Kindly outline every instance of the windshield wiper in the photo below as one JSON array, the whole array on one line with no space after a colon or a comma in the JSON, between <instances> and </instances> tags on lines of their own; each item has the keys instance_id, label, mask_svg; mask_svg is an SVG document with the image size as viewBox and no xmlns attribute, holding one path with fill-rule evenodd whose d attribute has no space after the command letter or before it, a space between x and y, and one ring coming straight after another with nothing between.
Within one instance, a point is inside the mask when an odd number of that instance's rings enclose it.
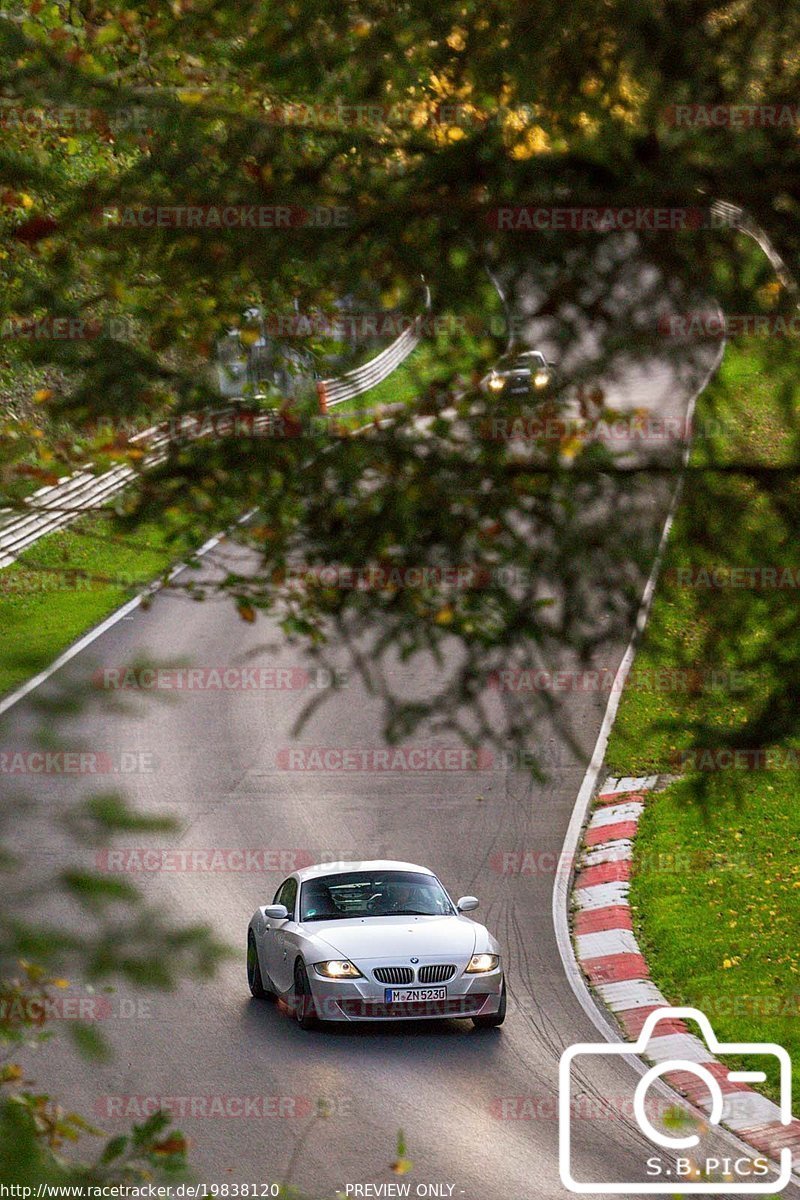
<instances>
[{"instance_id":1,"label":"windshield wiper","mask_svg":"<svg viewBox=\"0 0 800 1200\"><path fill-rule=\"evenodd\" d=\"M396 915L428 915L432 916L437 915L443 915L425 911L408 909L403 909L399 910L393 910L383 915L391 916Z\"/></svg>"},{"instance_id":2,"label":"windshield wiper","mask_svg":"<svg viewBox=\"0 0 800 1200\"><path fill-rule=\"evenodd\" d=\"M355 913L323 914L305 917L303 921L307 923L320 921L377 918L401 915L421 915L428 916L447 915L449 914L433 913L419 910L407 909L402 909L379 913L360 912Z\"/></svg>"}]
</instances>

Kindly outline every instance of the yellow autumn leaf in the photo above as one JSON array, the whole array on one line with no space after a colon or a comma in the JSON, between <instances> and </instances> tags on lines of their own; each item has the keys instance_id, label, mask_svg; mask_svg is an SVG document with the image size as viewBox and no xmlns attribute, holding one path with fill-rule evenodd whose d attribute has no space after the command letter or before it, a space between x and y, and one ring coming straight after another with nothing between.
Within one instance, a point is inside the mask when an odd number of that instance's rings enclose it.
<instances>
[{"instance_id":1,"label":"yellow autumn leaf","mask_svg":"<svg viewBox=\"0 0 800 1200\"><path fill-rule=\"evenodd\" d=\"M36 403L43 403L47 401L52 397L53 393L51 389L43 388L35 391L33 395L33 401Z\"/></svg>"},{"instance_id":2,"label":"yellow autumn leaf","mask_svg":"<svg viewBox=\"0 0 800 1200\"><path fill-rule=\"evenodd\" d=\"M569 460L575 457L575 456L582 447L582 439L576 434L565 439L561 446L561 456Z\"/></svg>"}]
</instances>

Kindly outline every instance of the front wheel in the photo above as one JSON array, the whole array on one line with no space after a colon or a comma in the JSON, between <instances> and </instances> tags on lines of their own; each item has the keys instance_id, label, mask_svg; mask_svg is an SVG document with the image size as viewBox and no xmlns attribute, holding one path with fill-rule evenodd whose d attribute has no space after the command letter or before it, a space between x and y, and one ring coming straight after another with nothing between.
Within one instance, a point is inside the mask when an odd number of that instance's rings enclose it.
<instances>
[{"instance_id":1,"label":"front wheel","mask_svg":"<svg viewBox=\"0 0 800 1200\"><path fill-rule=\"evenodd\" d=\"M252 995L258 999L268 998L271 994L263 983L255 940L253 933L249 931L247 945L247 975L248 985Z\"/></svg>"},{"instance_id":2,"label":"front wheel","mask_svg":"<svg viewBox=\"0 0 800 1200\"><path fill-rule=\"evenodd\" d=\"M306 969L302 962L298 962L295 967L294 980L294 1015L296 1023L304 1030L314 1029L318 1023L316 1012Z\"/></svg>"},{"instance_id":3,"label":"front wheel","mask_svg":"<svg viewBox=\"0 0 800 1200\"><path fill-rule=\"evenodd\" d=\"M504 980L501 994L501 998L499 1007L496 1013L489 1014L472 1017L474 1027L478 1029L486 1029L499 1027L505 1021L507 1000L506 991L506 986Z\"/></svg>"}]
</instances>

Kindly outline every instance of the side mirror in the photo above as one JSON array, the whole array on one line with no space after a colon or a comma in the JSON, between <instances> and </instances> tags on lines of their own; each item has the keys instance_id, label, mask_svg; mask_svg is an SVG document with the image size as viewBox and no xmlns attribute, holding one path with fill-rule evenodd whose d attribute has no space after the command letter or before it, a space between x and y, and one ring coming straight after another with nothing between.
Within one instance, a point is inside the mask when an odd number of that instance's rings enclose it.
<instances>
[{"instance_id":1,"label":"side mirror","mask_svg":"<svg viewBox=\"0 0 800 1200\"><path fill-rule=\"evenodd\" d=\"M265 919L279 921L286 920L290 917L286 906L279 904L271 904L263 907L262 911Z\"/></svg>"},{"instance_id":2,"label":"side mirror","mask_svg":"<svg viewBox=\"0 0 800 1200\"><path fill-rule=\"evenodd\" d=\"M457 901L457 910L464 913L476 910L479 906L479 901L477 897L473 896L463 896Z\"/></svg>"}]
</instances>

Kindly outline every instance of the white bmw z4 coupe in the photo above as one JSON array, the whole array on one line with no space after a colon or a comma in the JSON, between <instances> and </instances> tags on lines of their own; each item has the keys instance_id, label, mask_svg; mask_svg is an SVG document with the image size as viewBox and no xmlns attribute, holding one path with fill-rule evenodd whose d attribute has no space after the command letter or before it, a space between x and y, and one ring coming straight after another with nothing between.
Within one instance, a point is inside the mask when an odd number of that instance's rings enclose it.
<instances>
[{"instance_id":1,"label":"white bmw z4 coupe","mask_svg":"<svg viewBox=\"0 0 800 1200\"><path fill-rule=\"evenodd\" d=\"M427 868L404 862L380 861L318 864L292 873L278 888L272 904L259 907L250 921L247 938L247 976L251 993L258 998L273 996L285 1000L299 1025L306 1030L321 1021L357 1021L470 1018L478 1029L500 1026L506 1015L506 988L498 943L484 927L463 914L476 910L479 900L467 895L454 904L435 875Z\"/></svg>"}]
</instances>

